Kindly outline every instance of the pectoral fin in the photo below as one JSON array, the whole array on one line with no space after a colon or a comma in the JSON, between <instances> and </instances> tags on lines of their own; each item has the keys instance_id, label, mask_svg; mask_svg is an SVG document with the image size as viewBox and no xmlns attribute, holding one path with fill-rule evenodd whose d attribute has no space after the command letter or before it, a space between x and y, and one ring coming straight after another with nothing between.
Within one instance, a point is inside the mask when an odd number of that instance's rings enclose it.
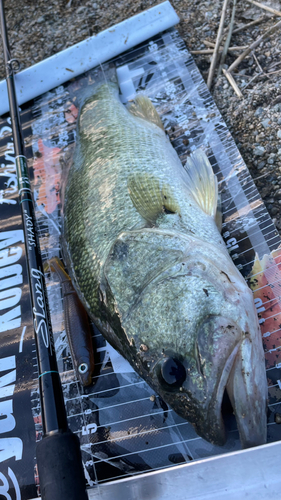
<instances>
[{"instance_id":1,"label":"pectoral fin","mask_svg":"<svg viewBox=\"0 0 281 500\"><path fill-rule=\"evenodd\" d=\"M135 207L142 217L149 222L155 223L158 217L163 213L180 213L180 209L171 189L168 185L164 184L161 186L160 182L154 175L147 173L131 176L128 180L128 188L131 199Z\"/></svg>"}]
</instances>

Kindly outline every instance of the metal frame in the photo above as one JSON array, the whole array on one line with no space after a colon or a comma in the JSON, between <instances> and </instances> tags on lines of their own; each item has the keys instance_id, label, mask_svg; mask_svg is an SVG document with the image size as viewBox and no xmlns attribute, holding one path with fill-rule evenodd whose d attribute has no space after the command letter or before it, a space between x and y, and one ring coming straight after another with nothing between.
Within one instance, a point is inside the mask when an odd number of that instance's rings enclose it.
<instances>
[{"instance_id":1,"label":"metal frame","mask_svg":"<svg viewBox=\"0 0 281 500\"><path fill-rule=\"evenodd\" d=\"M280 472L281 442L277 442L242 451L221 455L190 463L125 479L108 482L88 490L89 500L143 500L253 500L260 500L279 499L281 495L281 476Z\"/></svg>"},{"instance_id":2,"label":"metal frame","mask_svg":"<svg viewBox=\"0 0 281 500\"><path fill-rule=\"evenodd\" d=\"M125 500L179 500L258 500L279 499L281 495L281 476L280 471L281 441L250 449L218 456L159 471L148 473L130 478L106 483L88 491L89 500Z\"/></svg>"}]
</instances>

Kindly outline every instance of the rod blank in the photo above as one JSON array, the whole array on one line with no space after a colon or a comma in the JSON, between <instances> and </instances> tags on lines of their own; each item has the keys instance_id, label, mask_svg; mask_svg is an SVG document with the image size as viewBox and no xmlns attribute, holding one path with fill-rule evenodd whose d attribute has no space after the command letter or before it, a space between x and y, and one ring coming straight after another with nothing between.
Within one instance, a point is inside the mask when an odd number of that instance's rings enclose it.
<instances>
[{"instance_id":1,"label":"rod blank","mask_svg":"<svg viewBox=\"0 0 281 500\"><path fill-rule=\"evenodd\" d=\"M68 427L61 384L57 364L43 268L32 193L28 172L28 168L15 90L13 64L9 46L6 26L3 0L0 0L0 17L6 75L11 121L15 152L15 161L17 173L19 196L19 203L21 208L23 228L24 232L31 305L33 314L34 333L36 346L39 374L39 387L42 419L43 439L37 446L36 452L42 500L87 500L84 474L78 437L71 432Z\"/></svg>"}]
</instances>

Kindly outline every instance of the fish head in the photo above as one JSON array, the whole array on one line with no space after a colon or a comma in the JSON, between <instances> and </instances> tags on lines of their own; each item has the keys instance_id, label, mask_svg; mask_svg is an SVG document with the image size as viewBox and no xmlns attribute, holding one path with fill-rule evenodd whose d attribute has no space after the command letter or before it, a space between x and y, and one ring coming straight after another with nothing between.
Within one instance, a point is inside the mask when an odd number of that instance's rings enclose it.
<instances>
[{"instance_id":1,"label":"fish head","mask_svg":"<svg viewBox=\"0 0 281 500\"><path fill-rule=\"evenodd\" d=\"M217 445L223 445L227 439L221 405L226 390L235 414L242 447L264 444L266 437L266 409L267 387L260 330L251 291L225 251L190 237L181 238L171 233L148 229L139 232L123 234L115 243L106 266L106 278L115 300L115 309L118 313L127 345L122 352L137 371L178 414L192 423L200 436Z\"/></svg>"}]
</instances>

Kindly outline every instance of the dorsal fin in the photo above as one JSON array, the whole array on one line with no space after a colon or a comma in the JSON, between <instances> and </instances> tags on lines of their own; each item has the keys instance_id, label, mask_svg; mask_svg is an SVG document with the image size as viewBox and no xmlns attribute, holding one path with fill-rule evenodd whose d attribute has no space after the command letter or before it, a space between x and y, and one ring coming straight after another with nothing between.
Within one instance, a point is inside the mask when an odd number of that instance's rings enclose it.
<instances>
[{"instance_id":1,"label":"dorsal fin","mask_svg":"<svg viewBox=\"0 0 281 500\"><path fill-rule=\"evenodd\" d=\"M210 163L205 153L201 149L197 149L188 159L184 167L188 176L187 182L189 191L193 198L206 214L216 218L218 199L218 189L217 180Z\"/></svg>"},{"instance_id":2,"label":"dorsal fin","mask_svg":"<svg viewBox=\"0 0 281 500\"><path fill-rule=\"evenodd\" d=\"M143 95L139 95L135 97L134 102L129 103L127 106L128 111L132 114L136 116L146 120L153 123L159 127L164 130L162 122L158 113L156 109L149 98Z\"/></svg>"}]
</instances>

